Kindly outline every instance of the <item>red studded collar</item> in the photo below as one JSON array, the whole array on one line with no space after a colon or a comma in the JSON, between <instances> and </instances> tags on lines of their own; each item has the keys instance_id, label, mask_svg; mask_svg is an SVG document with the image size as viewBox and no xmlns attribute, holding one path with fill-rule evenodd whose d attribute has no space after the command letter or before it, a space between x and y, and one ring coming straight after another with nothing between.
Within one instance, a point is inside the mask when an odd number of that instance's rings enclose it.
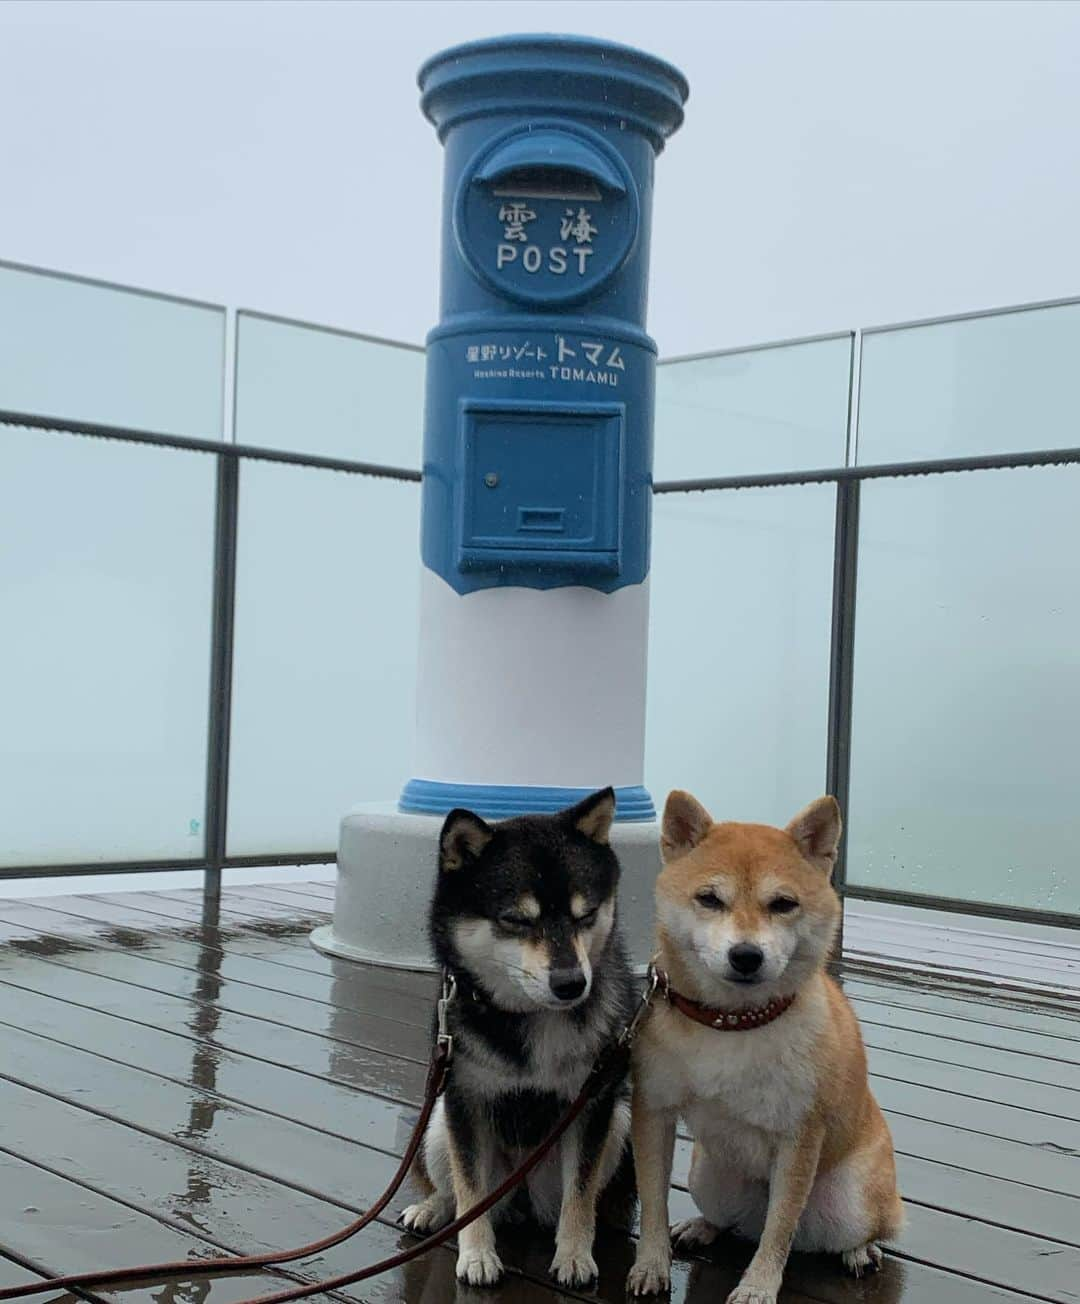
<instances>
[{"instance_id":1,"label":"red studded collar","mask_svg":"<svg viewBox=\"0 0 1080 1304\"><path fill-rule=\"evenodd\" d=\"M684 1015L703 1025L719 1031L744 1031L762 1027L772 1022L787 1010L795 999L795 994L772 999L763 1006L737 1010L728 1010L707 1006L686 997L672 989L667 975L663 970L655 969L659 990L671 1005Z\"/></svg>"}]
</instances>

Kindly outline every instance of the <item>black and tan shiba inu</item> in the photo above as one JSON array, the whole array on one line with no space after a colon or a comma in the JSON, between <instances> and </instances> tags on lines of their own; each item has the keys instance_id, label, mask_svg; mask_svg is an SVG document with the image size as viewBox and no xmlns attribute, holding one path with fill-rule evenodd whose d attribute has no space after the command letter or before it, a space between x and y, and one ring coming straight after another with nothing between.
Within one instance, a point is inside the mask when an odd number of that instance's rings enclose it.
<instances>
[{"instance_id":1,"label":"black and tan shiba inu","mask_svg":"<svg viewBox=\"0 0 1080 1304\"><path fill-rule=\"evenodd\" d=\"M580 1090L600 1050L618 1036L633 1011L636 991L617 926L615 899L620 867L608 840L616 799L608 788L564 812L549 816L526 816L491 825L468 811L452 811L442 829L430 931L436 958L457 984L449 1012L454 1054L448 1086L433 1115L414 1176L425 1198L403 1211L403 1224L414 1232L431 1232L490 1192L541 1141ZM614 1220L628 1216L633 1197L627 1085L618 1082L596 1097L526 1182L531 1216L540 1224L555 1227L556 1251L550 1270L562 1285L582 1286L598 1275L592 1252L598 1208ZM490 1214L461 1230L457 1276L471 1285L493 1285L502 1275Z\"/></svg>"},{"instance_id":2,"label":"black and tan shiba inu","mask_svg":"<svg viewBox=\"0 0 1080 1304\"><path fill-rule=\"evenodd\" d=\"M675 1243L688 1248L708 1244L728 1229L760 1243L729 1304L775 1304L790 1248L836 1253L856 1276L882 1260L877 1241L897 1236L903 1221L890 1133L868 1084L866 1055L855 1014L824 968L842 909L830 881L841 831L840 808L831 796L812 802L783 829L753 824L716 823L689 793L673 792L664 812L661 846L665 865L656 885L658 944L657 964L669 999L656 1001L635 1045L633 1135L641 1192L641 1239L628 1286L635 1295L666 1289L671 1258L667 1210L676 1121L684 1118L695 1140L689 1186L701 1215L674 1228Z\"/></svg>"}]
</instances>

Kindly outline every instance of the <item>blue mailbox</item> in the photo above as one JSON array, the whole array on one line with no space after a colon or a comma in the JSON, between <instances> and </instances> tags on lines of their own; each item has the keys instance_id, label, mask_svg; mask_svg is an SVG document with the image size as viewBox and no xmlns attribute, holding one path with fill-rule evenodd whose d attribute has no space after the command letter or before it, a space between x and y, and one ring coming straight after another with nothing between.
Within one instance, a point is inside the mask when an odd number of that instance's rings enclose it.
<instances>
[{"instance_id":1,"label":"blue mailbox","mask_svg":"<svg viewBox=\"0 0 1080 1304\"><path fill-rule=\"evenodd\" d=\"M581 38L513 37L468 44L435 56L419 72L423 108L445 146L440 322L428 337L414 769L395 808L379 803L358 804L342 819L334 924L312 939L328 952L368 962L424 967L428 960L423 904L429 894L431 845L447 812L461 806L493 819L563 809L607 784L615 789L617 806L612 838L622 864L622 918L634 959L645 963L652 945L651 890L659 868L659 832L644 770L655 346L644 330L655 157L682 121L688 84L668 63L624 47Z\"/></svg>"},{"instance_id":2,"label":"blue mailbox","mask_svg":"<svg viewBox=\"0 0 1080 1304\"><path fill-rule=\"evenodd\" d=\"M643 581L648 571L656 346L644 330L654 160L682 119L688 84L677 70L657 58L625 47L577 37L511 37L466 44L432 57L419 72L423 108L445 147L440 323L428 336L424 447L422 561L460 594L499 585L543 589L580 584L608 592Z\"/></svg>"}]
</instances>

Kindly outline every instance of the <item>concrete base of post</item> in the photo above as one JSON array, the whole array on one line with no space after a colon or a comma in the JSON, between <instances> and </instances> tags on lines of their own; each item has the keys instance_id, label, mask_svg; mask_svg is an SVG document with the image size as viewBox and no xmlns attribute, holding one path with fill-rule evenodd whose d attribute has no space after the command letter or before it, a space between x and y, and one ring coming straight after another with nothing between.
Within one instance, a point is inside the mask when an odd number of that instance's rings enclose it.
<instances>
[{"instance_id":1,"label":"concrete base of post","mask_svg":"<svg viewBox=\"0 0 1080 1304\"><path fill-rule=\"evenodd\" d=\"M333 923L315 930L310 939L316 948L329 955L390 968L429 971L434 969L427 934L427 917L436 869L436 848L442 817L401 814L393 804L364 804L356 806L342 819ZM615 824L611 842L621 862L620 915L623 930L635 967L645 967L654 949L653 889L660 867L658 823L644 822Z\"/></svg>"}]
</instances>

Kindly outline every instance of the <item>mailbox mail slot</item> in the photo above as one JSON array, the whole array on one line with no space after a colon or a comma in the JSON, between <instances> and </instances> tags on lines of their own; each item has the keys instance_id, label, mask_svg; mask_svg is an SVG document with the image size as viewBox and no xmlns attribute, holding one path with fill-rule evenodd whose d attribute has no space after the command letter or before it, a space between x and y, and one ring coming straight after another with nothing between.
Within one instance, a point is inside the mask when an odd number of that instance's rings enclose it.
<instances>
[{"instance_id":1,"label":"mailbox mail slot","mask_svg":"<svg viewBox=\"0 0 1080 1304\"><path fill-rule=\"evenodd\" d=\"M638 230L638 207L632 181L625 165L600 135L583 126L564 125L514 130L495 139L463 175L455 205L457 236L463 253L477 275L504 294L532 303L550 304L571 302L592 295L617 272L633 245Z\"/></svg>"},{"instance_id":2,"label":"mailbox mail slot","mask_svg":"<svg viewBox=\"0 0 1080 1304\"><path fill-rule=\"evenodd\" d=\"M502 406L468 406L463 411L462 519L458 565L463 570L493 570L534 561L550 572L565 568L575 575L617 575L619 569L621 452L624 410L618 405L595 405L588 408Z\"/></svg>"}]
</instances>

